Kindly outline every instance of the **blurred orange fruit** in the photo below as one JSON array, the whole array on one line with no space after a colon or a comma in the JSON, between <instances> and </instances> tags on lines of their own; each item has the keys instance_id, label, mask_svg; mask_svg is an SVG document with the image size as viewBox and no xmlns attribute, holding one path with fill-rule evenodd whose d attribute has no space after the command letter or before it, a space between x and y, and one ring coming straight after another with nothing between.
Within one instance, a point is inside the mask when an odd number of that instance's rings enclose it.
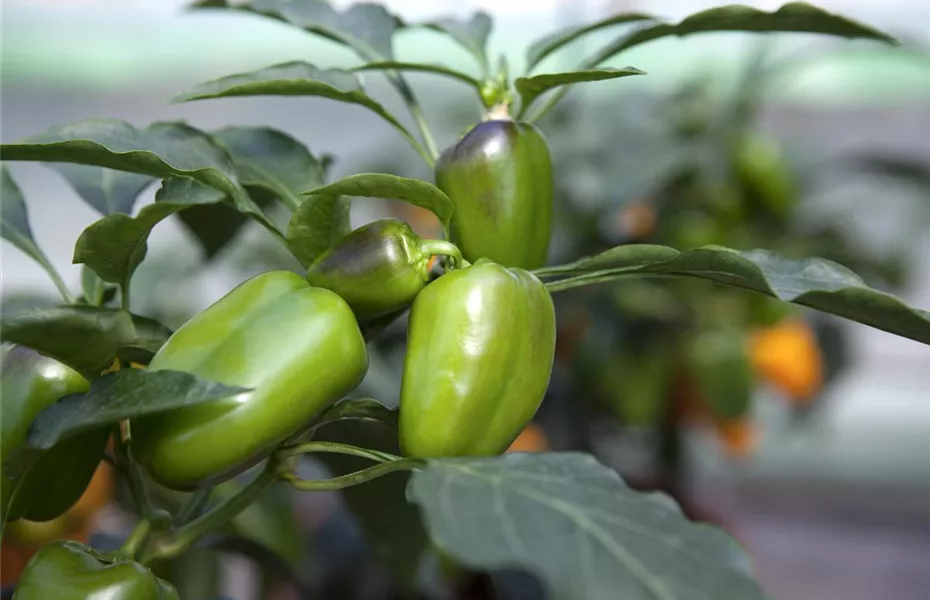
<instances>
[{"instance_id":1,"label":"blurred orange fruit","mask_svg":"<svg viewBox=\"0 0 930 600\"><path fill-rule=\"evenodd\" d=\"M538 425L531 422L525 428L507 450L507 452L544 452L550 449L549 442L542 428Z\"/></svg>"},{"instance_id":2,"label":"blurred orange fruit","mask_svg":"<svg viewBox=\"0 0 930 600\"><path fill-rule=\"evenodd\" d=\"M618 219L618 225L621 233L635 239L642 239L651 235L655 228L657 218L655 210L650 206L644 202L635 202L626 206L619 212Z\"/></svg>"},{"instance_id":3,"label":"blurred orange fruit","mask_svg":"<svg viewBox=\"0 0 930 600\"><path fill-rule=\"evenodd\" d=\"M754 423L746 419L734 419L716 423L717 437L725 453L734 458L745 458L753 454L758 446L760 436L758 426Z\"/></svg>"},{"instance_id":4,"label":"blurred orange fruit","mask_svg":"<svg viewBox=\"0 0 930 600\"><path fill-rule=\"evenodd\" d=\"M757 330L751 337L750 350L751 360L756 371L766 380L784 392L793 404L804 405L808 404L822 388L824 367L822 355L814 333L805 321L789 317L770 327Z\"/></svg>"}]
</instances>

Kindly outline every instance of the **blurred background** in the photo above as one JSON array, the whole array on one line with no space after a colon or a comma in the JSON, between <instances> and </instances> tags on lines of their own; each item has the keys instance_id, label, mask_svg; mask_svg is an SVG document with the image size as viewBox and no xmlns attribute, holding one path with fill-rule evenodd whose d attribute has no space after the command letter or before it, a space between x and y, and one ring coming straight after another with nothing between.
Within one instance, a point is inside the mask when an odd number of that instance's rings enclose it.
<instances>
[{"instance_id":1,"label":"blurred background","mask_svg":"<svg viewBox=\"0 0 930 600\"><path fill-rule=\"evenodd\" d=\"M551 389L524 449L589 450L641 488L671 491L692 517L722 525L748 548L765 589L777 600L926 598L930 571L930 348L883 332L800 311L785 312L775 304L696 282L612 284L558 295L559 345ZM713 243L744 249L769 248L790 256L824 256L850 267L871 284L926 310L930 305L930 9L924 0L822 0L818 5L888 31L906 42L899 48L815 36L711 34L646 43L608 64L643 68L649 75L578 87L540 123L551 144L556 166L557 228L549 261L562 262L627 242L659 243L682 249ZM335 155L329 178L377 170L432 180L430 172L388 125L363 109L320 99L251 98L173 105L167 99L199 81L296 59L333 67L358 64L351 52L284 25L246 15L185 11L177 0L5 0L2 9L2 141L11 142L58 124L91 117L120 118L141 127L153 121L183 119L206 131L230 124L275 126L302 141L317 155ZM176 327L249 275L273 268L300 268L256 227L248 225L210 260L177 218L157 226L133 285L134 311ZM277 546L334 597L393 598L390 580L337 496L281 493L241 519L238 527ZM518 73L526 45L544 32L631 10L676 18L717 5L703 0L526 1L394 0L386 5L409 21L485 9L496 18L490 50L505 55ZM70 263L74 240L97 216L58 173L39 163L9 164L26 198L35 237L73 289L80 287L80 269ZM439 78L410 75L442 147L481 116L469 94ZM192 568L186 598L255 598L261 584L250 561L230 556L220 563L207 554ZM2 247L2 310L56 301L55 288L27 257L5 243ZM404 334L402 321L379 339L362 392L396 405ZM751 361L756 377L744 387L721 389L701 373L727 368L686 359L731 333ZM397 36L394 49L399 57L471 69L468 55L436 33L413 29ZM422 234L437 234L434 221L393 203L355 203L352 218L356 226L389 213L409 220ZM81 522L85 531L120 531L121 516L107 491ZM616 30L578 42L541 65L540 73L572 68ZM364 76L369 92L400 116L404 107L379 75ZM153 201L155 186L149 187L135 207ZM280 585L273 598L297 597ZM772 10L779 2L748 2ZM4 584L10 572L4 547ZM306 533L295 538L295 518ZM218 575L203 583L206 569Z\"/></svg>"}]
</instances>

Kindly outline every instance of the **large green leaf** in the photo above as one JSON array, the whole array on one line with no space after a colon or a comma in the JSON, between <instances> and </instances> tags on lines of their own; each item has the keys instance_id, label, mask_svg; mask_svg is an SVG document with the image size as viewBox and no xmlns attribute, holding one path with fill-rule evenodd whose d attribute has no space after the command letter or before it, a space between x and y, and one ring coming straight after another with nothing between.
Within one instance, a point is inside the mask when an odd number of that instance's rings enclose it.
<instances>
[{"instance_id":1,"label":"large green leaf","mask_svg":"<svg viewBox=\"0 0 930 600\"><path fill-rule=\"evenodd\" d=\"M236 74L199 84L175 97L172 101L179 102L216 98L267 95L294 96L316 96L362 106L374 112L393 126L412 144L418 144L405 127L378 102L366 94L359 79L353 72L337 69L320 69L309 63L299 60L275 65L251 72Z\"/></svg>"},{"instance_id":2,"label":"large green leaf","mask_svg":"<svg viewBox=\"0 0 930 600\"><path fill-rule=\"evenodd\" d=\"M515 86L522 99L520 110L521 116L540 95L556 87L578 83L606 80L635 75L644 75L645 72L633 67L628 67L621 69L608 68L584 70L560 73L545 74L516 78Z\"/></svg>"},{"instance_id":3,"label":"large green leaf","mask_svg":"<svg viewBox=\"0 0 930 600\"><path fill-rule=\"evenodd\" d=\"M762 599L766 597L750 573L748 556L733 539L719 529L690 522L668 496L632 491L616 473L587 455L572 453L517 454L492 458L430 460L425 470L413 472L406 494L421 507L431 539L441 550L466 566L482 571L523 567L541 578L551 598L563 600L651 600Z\"/></svg>"},{"instance_id":4,"label":"large green leaf","mask_svg":"<svg viewBox=\"0 0 930 600\"><path fill-rule=\"evenodd\" d=\"M381 61L363 64L349 69L352 71L390 71L390 70L419 72L439 74L465 83L471 86L480 92L481 86L481 82L467 74L462 72L445 66L425 63L415 63L396 61Z\"/></svg>"},{"instance_id":5,"label":"large green leaf","mask_svg":"<svg viewBox=\"0 0 930 600\"><path fill-rule=\"evenodd\" d=\"M774 12L766 12L749 6L735 4L709 9L692 15L677 23L658 23L639 28L622 36L598 52L587 64L594 66L611 58L622 51L647 42L669 36L682 37L699 33L728 31L737 32L790 32L823 34L847 38L864 38L890 43L898 43L892 36L866 25L826 11L813 5L801 2L786 3Z\"/></svg>"},{"instance_id":6,"label":"large green leaf","mask_svg":"<svg viewBox=\"0 0 930 600\"><path fill-rule=\"evenodd\" d=\"M150 356L164 343L171 334L170 330L154 321L118 309L74 305L30 310L2 315L0 322L0 340L25 346L57 360L73 368L89 379L93 379L112 364L118 353L125 349L134 349Z\"/></svg>"},{"instance_id":7,"label":"large green leaf","mask_svg":"<svg viewBox=\"0 0 930 600\"><path fill-rule=\"evenodd\" d=\"M227 197L223 191L206 185L188 177L172 177L164 181L163 185L156 194L156 202L143 208L135 218L119 212L102 218L85 229L76 242L73 262L85 264L96 272L103 280L127 286L135 270L144 258L147 251L147 239L153 228L166 217L191 206L222 202Z\"/></svg>"},{"instance_id":8,"label":"large green leaf","mask_svg":"<svg viewBox=\"0 0 930 600\"><path fill-rule=\"evenodd\" d=\"M305 200L294 213L289 222L287 232L287 244L290 251L305 268L309 267L317 257L333 244L345 237L350 231L350 203L348 198L333 194L322 194L312 196Z\"/></svg>"},{"instance_id":9,"label":"large green leaf","mask_svg":"<svg viewBox=\"0 0 930 600\"><path fill-rule=\"evenodd\" d=\"M51 266L46 255L35 241L29 221L27 208L21 190L13 179L5 165L0 165L0 177L2 185L0 189L0 212L0 237L8 241L41 265L52 274Z\"/></svg>"},{"instance_id":10,"label":"large green leaf","mask_svg":"<svg viewBox=\"0 0 930 600\"><path fill-rule=\"evenodd\" d=\"M661 246L633 244L617 247L595 256L561 266L540 269L536 272L543 278L564 277L546 284L552 292L609 281L621 277L636 275L676 276L704 279L728 286L753 291L836 315L930 345L930 313L906 305L892 295L870 288L855 273L836 263L818 258L799 260L786 259L766 250L741 252L726 248L709 246L683 252Z\"/></svg>"},{"instance_id":11,"label":"large green leaf","mask_svg":"<svg viewBox=\"0 0 930 600\"><path fill-rule=\"evenodd\" d=\"M487 46L489 37L493 27L493 22L490 16L483 11L476 11L468 20L458 19L454 17L441 17L421 24L425 27L448 35L475 57L485 72L489 71L489 62L487 54Z\"/></svg>"},{"instance_id":12,"label":"large green leaf","mask_svg":"<svg viewBox=\"0 0 930 600\"><path fill-rule=\"evenodd\" d=\"M612 16L597 22L582 26L569 27L543 37L528 47L526 55L527 65L526 70L530 71L544 59L551 54L574 41L590 33L596 32L612 26L647 20L653 21L657 18L651 15L636 13L626 13Z\"/></svg>"},{"instance_id":13,"label":"large green leaf","mask_svg":"<svg viewBox=\"0 0 930 600\"><path fill-rule=\"evenodd\" d=\"M0 158L6 160L81 163L160 178L186 176L223 191L235 200L239 201L242 188L237 179L234 166L226 151L203 132L181 122L158 122L140 130L126 122L113 119L89 119L52 128L41 134L29 137L20 142L0 145Z\"/></svg>"},{"instance_id":14,"label":"large green leaf","mask_svg":"<svg viewBox=\"0 0 930 600\"><path fill-rule=\"evenodd\" d=\"M192 8L229 8L259 14L282 21L350 47L366 60L393 57L392 44L393 33L404 24L381 4L369 3L352 4L343 13L335 9L326 0L199 0Z\"/></svg>"},{"instance_id":15,"label":"large green leaf","mask_svg":"<svg viewBox=\"0 0 930 600\"><path fill-rule=\"evenodd\" d=\"M451 218L454 210L454 205L445 193L429 182L382 173L363 173L346 177L325 186L304 193L308 195L340 195L401 200L433 212L442 223L447 224Z\"/></svg>"},{"instance_id":16,"label":"large green leaf","mask_svg":"<svg viewBox=\"0 0 930 600\"><path fill-rule=\"evenodd\" d=\"M70 163L48 163L47 166L55 170L65 178L84 201L103 215L122 213L130 214L137 198L142 191L153 182L153 177L89 165Z\"/></svg>"},{"instance_id":17,"label":"large green leaf","mask_svg":"<svg viewBox=\"0 0 930 600\"><path fill-rule=\"evenodd\" d=\"M229 152L235 166L239 180L247 188L258 187L273 194L293 210L302 202L301 192L324 184L323 164L301 142L281 131L265 127L231 126L211 133Z\"/></svg>"},{"instance_id":18,"label":"large green leaf","mask_svg":"<svg viewBox=\"0 0 930 600\"><path fill-rule=\"evenodd\" d=\"M100 377L94 381L88 393L69 395L38 413L30 427L25 447L10 457L4 457L4 465L10 465L12 472L21 472L31 464L34 458L60 441L81 433L116 424L124 419L137 418L226 398L250 391L246 388L228 386L185 372L165 370L151 372L140 369L126 369Z\"/></svg>"}]
</instances>

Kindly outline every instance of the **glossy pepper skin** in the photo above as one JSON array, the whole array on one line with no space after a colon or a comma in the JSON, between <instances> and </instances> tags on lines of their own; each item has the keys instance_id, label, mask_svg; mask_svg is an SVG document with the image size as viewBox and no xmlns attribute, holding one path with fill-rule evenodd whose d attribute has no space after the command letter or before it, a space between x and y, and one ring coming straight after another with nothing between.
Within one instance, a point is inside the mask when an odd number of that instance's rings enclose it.
<instances>
[{"instance_id":1,"label":"glossy pepper skin","mask_svg":"<svg viewBox=\"0 0 930 600\"><path fill-rule=\"evenodd\" d=\"M276 446L304 428L325 409L357 386L367 371L368 359L366 347L351 308L334 292L309 285L301 276L287 271L273 271L250 278L178 329L148 364L150 372L165 369L186 371L225 384L252 388L251 392L200 406L191 407L131 422L132 454L162 485L179 490L190 489L203 481L219 483L264 458Z\"/></svg>"},{"instance_id":2,"label":"glossy pepper skin","mask_svg":"<svg viewBox=\"0 0 930 600\"><path fill-rule=\"evenodd\" d=\"M466 260L474 262L481 258L487 258L507 267L533 269L544 265L550 243L553 206L553 180L551 155L543 134L534 125L505 119L484 121L475 126L454 146L442 154L435 168L436 183L453 201L455 208L451 223L451 241L460 248Z\"/></svg>"},{"instance_id":3,"label":"glossy pepper skin","mask_svg":"<svg viewBox=\"0 0 930 600\"><path fill-rule=\"evenodd\" d=\"M503 453L534 416L545 395L554 359L556 328L552 299L545 287L534 275L521 269L509 269L487 260L480 260L473 265L446 273L430 284L418 295L411 309L408 327L408 344L402 383L400 410L400 443L405 455L413 457L488 456Z\"/></svg>"},{"instance_id":4,"label":"glossy pepper skin","mask_svg":"<svg viewBox=\"0 0 930 600\"><path fill-rule=\"evenodd\" d=\"M144 566L126 559L109 563L101 560L80 543L72 541L58 541L44 546L31 560L24 570L13 596L14 600L180 600L177 591L167 582L158 578Z\"/></svg>"},{"instance_id":5,"label":"glossy pepper skin","mask_svg":"<svg viewBox=\"0 0 930 600\"><path fill-rule=\"evenodd\" d=\"M341 296L353 310L359 321L366 322L406 308L430 280L430 259L437 255L449 256L455 264L461 263L461 254L455 246L448 242L437 240L424 240L415 234L407 223L394 219L383 219L365 225L353 231L318 257L308 268L307 279L312 285L332 290Z\"/></svg>"},{"instance_id":6,"label":"glossy pepper skin","mask_svg":"<svg viewBox=\"0 0 930 600\"><path fill-rule=\"evenodd\" d=\"M20 479L14 481L5 474L1 483L3 509L9 521L24 518L33 521L50 521L65 513L81 496L88 485L103 455L109 433L107 427L64 440L43 454ZM30 424L40 411L52 405L65 395L86 392L90 383L68 366L25 347L16 346L4 348L0 383L0 402L3 406L0 421L0 455L6 458L25 443Z\"/></svg>"}]
</instances>

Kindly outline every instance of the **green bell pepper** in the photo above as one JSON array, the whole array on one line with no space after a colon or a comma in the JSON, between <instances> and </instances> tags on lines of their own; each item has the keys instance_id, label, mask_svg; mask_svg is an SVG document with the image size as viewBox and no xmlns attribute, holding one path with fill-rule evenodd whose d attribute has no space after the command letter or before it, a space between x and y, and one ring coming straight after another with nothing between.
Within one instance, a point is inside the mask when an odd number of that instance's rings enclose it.
<instances>
[{"instance_id":1,"label":"green bell pepper","mask_svg":"<svg viewBox=\"0 0 930 600\"><path fill-rule=\"evenodd\" d=\"M13 596L15 600L179 600L179 595L172 585L157 577L145 567L128 559L104 559L82 544L72 541L58 541L47 545L38 551L25 568Z\"/></svg>"},{"instance_id":2,"label":"green bell pepper","mask_svg":"<svg viewBox=\"0 0 930 600\"><path fill-rule=\"evenodd\" d=\"M347 302L360 322L367 322L407 307L428 282L430 277L430 259L437 255L450 257L453 264L458 265L462 258L458 249L449 242L438 240L424 240L415 234L407 223L393 219L383 219L365 225L353 231L322 254L308 267L307 278L311 285L335 291Z\"/></svg>"},{"instance_id":3,"label":"green bell pepper","mask_svg":"<svg viewBox=\"0 0 930 600\"><path fill-rule=\"evenodd\" d=\"M103 456L109 433L107 427L64 440L46 452L22 475L14 478L4 470L2 485L2 510L8 521L24 518L34 521L49 521L65 513L83 494ZM68 366L25 347L15 346L4 349L0 379L0 402L2 406L2 418L0 422L0 454L5 460L25 442L30 424L40 411L52 405L65 395L86 392L90 383Z\"/></svg>"},{"instance_id":4,"label":"green bell pepper","mask_svg":"<svg viewBox=\"0 0 930 600\"><path fill-rule=\"evenodd\" d=\"M553 205L553 178L550 152L543 134L533 125L507 119L484 121L475 126L454 146L443 153L436 165L435 176L437 186L445 192L454 203L455 209L451 222L451 241L460 248L465 259L474 262L481 258L487 258L505 266L532 269L542 266L546 259L551 236Z\"/></svg>"},{"instance_id":5,"label":"green bell pepper","mask_svg":"<svg viewBox=\"0 0 930 600\"><path fill-rule=\"evenodd\" d=\"M748 345L748 337L744 331L736 327L722 327L698 332L691 338L688 349L688 362L701 398L716 419L726 421L739 418L750 409L755 382L755 378Z\"/></svg>"},{"instance_id":6,"label":"green bell pepper","mask_svg":"<svg viewBox=\"0 0 930 600\"><path fill-rule=\"evenodd\" d=\"M554 359L556 330L553 302L543 283L532 274L521 269L509 269L483 258L473 265L446 273L427 286L415 299L409 317L407 351L403 373L400 408L400 443L404 454L413 457L478 456L501 454L509 446L535 414L545 395Z\"/></svg>"},{"instance_id":7,"label":"green bell pepper","mask_svg":"<svg viewBox=\"0 0 930 600\"><path fill-rule=\"evenodd\" d=\"M236 397L144 418L131 423L132 453L157 481L172 489L189 490L204 481L220 483L263 459L272 449L308 426L315 417L358 385L367 371L368 359L366 345L350 307L334 292L309 285L304 278L292 272L274 271L250 278L175 331L149 364L149 371L165 369L185 371L219 382L253 389Z\"/></svg>"}]
</instances>

